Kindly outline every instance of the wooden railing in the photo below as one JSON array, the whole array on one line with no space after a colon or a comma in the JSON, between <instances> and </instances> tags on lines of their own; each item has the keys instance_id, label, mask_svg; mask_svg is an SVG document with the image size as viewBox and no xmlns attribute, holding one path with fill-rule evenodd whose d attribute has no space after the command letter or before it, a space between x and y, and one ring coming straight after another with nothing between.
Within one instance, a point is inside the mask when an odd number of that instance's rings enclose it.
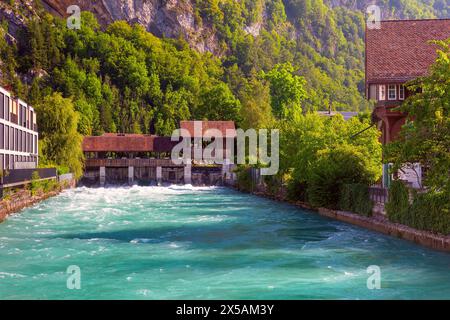
<instances>
[{"instance_id":1,"label":"wooden railing","mask_svg":"<svg viewBox=\"0 0 450 320\"><path fill-rule=\"evenodd\" d=\"M388 189L380 187L370 187L369 190L369 192L371 200L377 203L382 203L384 204L388 202Z\"/></svg>"},{"instance_id":2,"label":"wooden railing","mask_svg":"<svg viewBox=\"0 0 450 320\"><path fill-rule=\"evenodd\" d=\"M85 167L182 167L182 165L175 165L171 159L86 159L85 163Z\"/></svg>"}]
</instances>

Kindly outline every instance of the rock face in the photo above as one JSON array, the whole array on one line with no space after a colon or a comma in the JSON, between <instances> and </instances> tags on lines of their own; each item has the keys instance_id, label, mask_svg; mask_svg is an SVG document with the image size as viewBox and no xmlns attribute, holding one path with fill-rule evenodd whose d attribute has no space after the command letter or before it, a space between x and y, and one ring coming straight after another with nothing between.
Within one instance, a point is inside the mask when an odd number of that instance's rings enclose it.
<instances>
[{"instance_id":1,"label":"rock face","mask_svg":"<svg viewBox=\"0 0 450 320\"><path fill-rule=\"evenodd\" d=\"M104 26L116 20L124 20L130 23L138 23L144 26L149 31L158 36L163 36L172 38L176 38L182 36L189 42L191 46L201 52L209 51L216 55L222 54L216 35L208 25L200 26L196 24L194 17L194 10L191 0L103 0L99 1L79 0L75 1L71 0L42 0L46 9L54 14L61 16L67 16L66 10L70 5L77 4L81 10L87 10L93 12L97 17L100 23Z\"/></svg>"}]
</instances>

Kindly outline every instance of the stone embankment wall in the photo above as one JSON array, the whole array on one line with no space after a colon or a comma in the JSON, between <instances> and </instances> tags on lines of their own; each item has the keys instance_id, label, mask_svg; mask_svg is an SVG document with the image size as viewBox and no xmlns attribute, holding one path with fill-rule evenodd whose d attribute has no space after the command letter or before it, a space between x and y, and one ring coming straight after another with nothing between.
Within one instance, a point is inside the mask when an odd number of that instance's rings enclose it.
<instances>
[{"instance_id":1,"label":"stone embankment wall","mask_svg":"<svg viewBox=\"0 0 450 320\"><path fill-rule=\"evenodd\" d=\"M18 212L26 208L34 205L42 201L57 195L65 189L75 188L76 184L75 180L71 180L66 182L62 185L56 190L45 193L41 192L33 196L29 190L24 189L17 191L13 194L5 199L0 201L0 223L8 217L8 216Z\"/></svg>"}]
</instances>

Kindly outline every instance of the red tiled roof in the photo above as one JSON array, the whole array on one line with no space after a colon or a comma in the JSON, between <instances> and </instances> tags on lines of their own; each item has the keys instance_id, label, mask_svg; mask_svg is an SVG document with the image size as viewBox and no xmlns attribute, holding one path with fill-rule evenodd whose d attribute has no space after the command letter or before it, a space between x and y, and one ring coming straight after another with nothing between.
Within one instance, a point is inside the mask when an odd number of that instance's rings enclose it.
<instances>
[{"instance_id":1,"label":"red tiled roof","mask_svg":"<svg viewBox=\"0 0 450 320\"><path fill-rule=\"evenodd\" d=\"M172 149L178 142L172 142L170 137L161 137L148 135L132 134L114 134L108 133L101 136L90 136L84 137L82 147L84 152L171 152Z\"/></svg>"},{"instance_id":2,"label":"red tiled roof","mask_svg":"<svg viewBox=\"0 0 450 320\"><path fill-rule=\"evenodd\" d=\"M235 123L232 121L180 121L180 128L188 131L192 137L195 137L194 126L195 124L202 125L202 133L204 137L206 132L206 131L210 129L218 129L222 133L223 137L228 137L232 138L236 137L236 132ZM232 133L227 133L227 130L231 132Z\"/></svg>"},{"instance_id":3,"label":"red tiled roof","mask_svg":"<svg viewBox=\"0 0 450 320\"><path fill-rule=\"evenodd\" d=\"M438 19L436 20L414 20L392 21L385 21L381 23L381 29L368 29L366 32L366 78L367 82L379 82L386 81L405 82L427 74L430 67L437 57L436 52L437 46L427 43L431 40L444 40L450 37L450 19Z\"/></svg>"}]
</instances>

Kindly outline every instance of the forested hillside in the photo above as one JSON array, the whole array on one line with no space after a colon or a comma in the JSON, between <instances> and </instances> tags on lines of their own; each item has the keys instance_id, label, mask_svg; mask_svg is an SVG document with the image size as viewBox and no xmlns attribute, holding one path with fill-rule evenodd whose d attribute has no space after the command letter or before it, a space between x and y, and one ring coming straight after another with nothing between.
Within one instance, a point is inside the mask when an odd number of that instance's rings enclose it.
<instances>
[{"instance_id":1,"label":"forested hillside","mask_svg":"<svg viewBox=\"0 0 450 320\"><path fill-rule=\"evenodd\" d=\"M70 99L79 115L78 131L85 135L114 131L170 134L182 119L234 120L243 127L266 127L276 119L288 118L300 111L324 109L367 111L370 107L363 97L364 85L364 11L369 1L325 0L172 0L162 4L154 0L144 1L146 10L131 10L123 0L94 2L80 1L82 8L96 12L99 19L89 12L83 12L81 30L66 29L66 21L58 17L58 10L63 10L65 1L29 1L8 0L0 3L0 17L3 21L0 30L1 79L4 85L11 85L19 96L36 105L55 90ZM378 0L385 18L400 18L447 17L448 0L424 1ZM119 17L130 21L112 22ZM108 7L100 15L101 5Z\"/></svg>"}]
</instances>

